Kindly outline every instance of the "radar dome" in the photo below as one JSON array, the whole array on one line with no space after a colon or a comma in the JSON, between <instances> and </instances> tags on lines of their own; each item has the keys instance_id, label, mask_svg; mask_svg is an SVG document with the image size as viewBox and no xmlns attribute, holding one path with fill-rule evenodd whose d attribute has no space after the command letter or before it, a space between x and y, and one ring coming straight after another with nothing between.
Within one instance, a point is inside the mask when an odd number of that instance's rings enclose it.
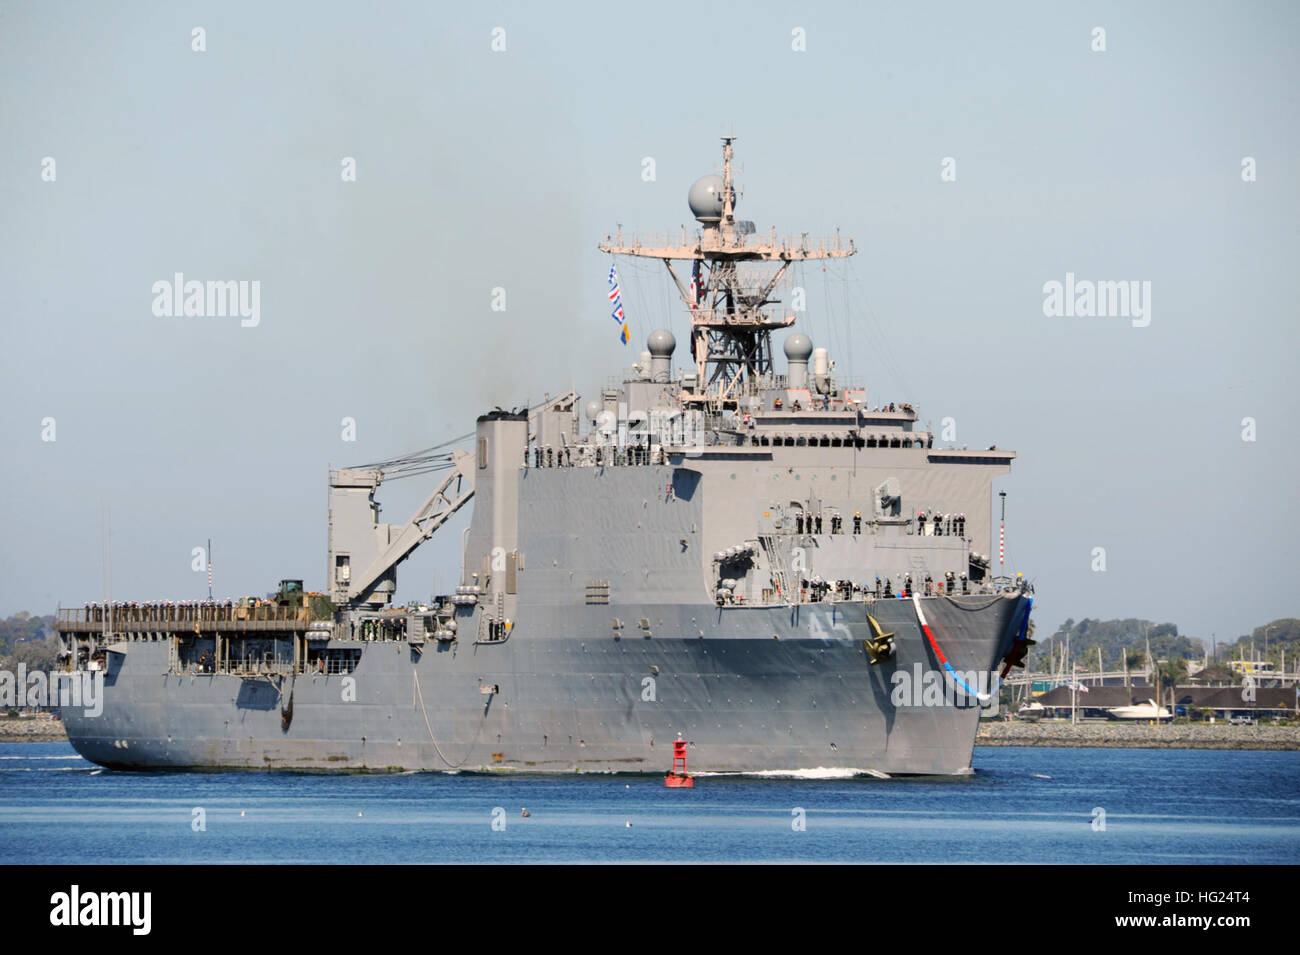
<instances>
[{"instance_id":1,"label":"radar dome","mask_svg":"<svg viewBox=\"0 0 1300 955\"><path fill-rule=\"evenodd\" d=\"M675 337L670 331L663 329L652 331L647 340L647 348L653 358L671 357L676 347Z\"/></svg>"},{"instance_id":2,"label":"radar dome","mask_svg":"<svg viewBox=\"0 0 1300 955\"><path fill-rule=\"evenodd\" d=\"M813 351L813 345L809 337L801 333L794 333L785 339L784 348L784 353L788 360L807 362Z\"/></svg>"},{"instance_id":3,"label":"radar dome","mask_svg":"<svg viewBox=\"0 0 1300 955\"><path fill-rule=\"evenodd\" d=\"M593 400L587 403L586 410L588 421L596 422L602 409L601 403Z\"/></svg>"},{"instance_id":4,"label":"radar dome","mask_svg":"<svg viewBox=\"0 0 1300 955\"><path fill-rule=\"evenodd\" d=\"M692 185L688 194L688 203L692 213L698 221L706 223L719 222L722 217L724 204L723 193L725 184L722 176L714 174L700 178Z\"/></svg>"}]
</instances>

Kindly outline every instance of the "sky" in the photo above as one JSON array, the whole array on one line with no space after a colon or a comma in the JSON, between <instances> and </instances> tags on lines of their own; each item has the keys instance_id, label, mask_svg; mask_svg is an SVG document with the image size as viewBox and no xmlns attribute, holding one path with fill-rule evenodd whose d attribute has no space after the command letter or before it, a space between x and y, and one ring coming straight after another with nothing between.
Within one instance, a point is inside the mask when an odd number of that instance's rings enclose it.
<instances>
[{"instance_id":1,"label":"sky","mask_svg":"<svg viewBox=\"0 0 1300 955\"><path fill-rule=\"evenodd\" d=\"M216 595L264 594L285 576L324 589L328 469L392 457L471 431L476 415L575 387L587 397L634 359L649 330L666 325L684 342L687 323L654 263L621 265L634 343L623 346L605 305L605 232L680 230L691 181L718 168L720 135L735 134L740 215L764 231L852 236L858 255L798 273L809 300L799 325L880 403L909 400L936 431L951 417L956 444L1017 450L1007 491L1007 567L1034 580L1040 633L1070 618L1142 617L1176 623L1183 634L1228 641L1273 618L1297 615L1296 366L1300 263L1297 46L1300 8L1288 3L892 4L665 3L646 5L101 3L0 3L0 383L4 492L0 497L0 615L100 599L195 599L208 591L193 554L210 539ZM258 319L158 314L156 285L174 277L259 284ZM1047 315L1045 286L1068 278L1149 288L1146 315ZM398 570L398 599L420 599L453 586L467 509ZM382 487L383 519L401 524L433 486L418 476Z\"/></svg>"}]
</instances>

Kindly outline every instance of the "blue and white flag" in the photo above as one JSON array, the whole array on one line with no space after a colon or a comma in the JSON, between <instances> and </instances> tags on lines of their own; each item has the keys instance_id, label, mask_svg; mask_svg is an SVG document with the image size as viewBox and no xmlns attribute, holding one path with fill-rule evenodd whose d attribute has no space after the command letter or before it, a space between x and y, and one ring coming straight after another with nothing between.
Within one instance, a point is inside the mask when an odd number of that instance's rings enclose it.
<instances>
[{"instance_id":1,"label":"blue and white flag","mask_svg":"<svg viewBox=\"0 0 1300 955\"><path fill-rule=\"evenodd\" d=\"M621 288L617 272L616 266L611 265L608 276L608 282L609 288L607 296L613 308L612 315L621 322L623 317L621 313L622 306L621 297Z\"/></svg>"}]
</instances>

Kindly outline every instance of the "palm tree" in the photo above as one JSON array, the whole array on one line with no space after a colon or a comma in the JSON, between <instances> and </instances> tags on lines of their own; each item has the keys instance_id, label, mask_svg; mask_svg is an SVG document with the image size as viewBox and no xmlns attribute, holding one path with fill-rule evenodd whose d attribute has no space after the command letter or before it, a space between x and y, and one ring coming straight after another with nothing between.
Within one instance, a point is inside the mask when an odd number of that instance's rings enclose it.
<instances>
[{"instance_id":1,"label":"palm tree","mask_svg":"<svg viewBox=\"0 0 1300 955\"><path fill-rule=\"evenodd\" d=\"M1169 690L1171 720L1176 708L1175 689L1178 681L1186 677L1187 671L1187 666L1185 658L1172 656L1157 665L1156 677L1157 681L1157 707L1160 703L1161 691L1166 686Z\"/></svg>"}]
</instances>

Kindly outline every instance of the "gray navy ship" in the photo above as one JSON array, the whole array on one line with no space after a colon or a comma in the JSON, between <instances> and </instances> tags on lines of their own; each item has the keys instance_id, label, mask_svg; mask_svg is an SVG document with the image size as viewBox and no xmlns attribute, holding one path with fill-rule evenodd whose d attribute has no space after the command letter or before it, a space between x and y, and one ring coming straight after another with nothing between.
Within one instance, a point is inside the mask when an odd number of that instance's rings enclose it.
<instances>
[{"instance_id":1,"label":"gray navy ship","mask_svg":"<svg viewBox=\"0 0 1300 955\"><path fill-rule=\"evenodd\" d=\"M669 237L612 234L599 246L606 254L662 260L690 318L689 361L668 330L653 331L637 365L585 403L572 389L535 407L485 412L462 441L367 466L331 470L326 593L310 593L292 579L266 600L88 604L58 612L62 668L103 674L103 712L64 708L68 739L85 759L116 768L247 768L322 771L666 772L675 741L687 741L692 772L846 771L877 775L969 773L978 720L1001 675L1024 659L1032 598L1023 583L992 575L990 558L976 551L992 531L992 479L1009 471L1012 451L939 448L912 406L872 403L865 388L837 378L829 353L792 328L797 315L775 297L795 263L853 255L851 240L781 239L735 217L731 137L723 139L723 169L692 184L688 200L699 229ZM426 603L393 606L399 564L472 501L458 586ZM437 485L404 524L380 523L376 493L385 479L431 473ZM783 332L784 374L773 356L773 332ZM621 320L616 273L611 269L611 302Z\"/></svg>"}]
</instances>

